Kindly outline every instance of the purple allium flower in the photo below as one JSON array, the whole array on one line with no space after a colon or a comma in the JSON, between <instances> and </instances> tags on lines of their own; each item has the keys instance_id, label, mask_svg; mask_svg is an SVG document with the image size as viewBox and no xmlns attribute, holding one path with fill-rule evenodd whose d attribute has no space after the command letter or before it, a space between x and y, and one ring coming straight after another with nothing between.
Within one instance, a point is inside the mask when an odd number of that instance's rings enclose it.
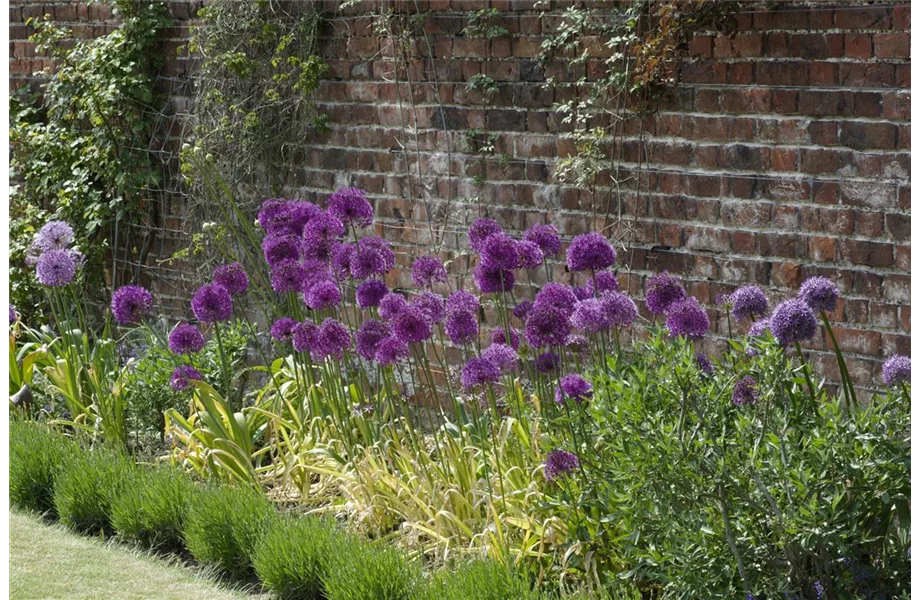
<instances>
[{"instance_id":1,"label":"purple allium flower","mask_svg":"<svg viewBox=\"0 0 920 600\"><path fill-rule=\"evenodd\" d=\"M498 368L501 373L509 373L514 371L518 365L519 359L517 354L513 348L504 344L496 344L492 343L482 354L482 358L490 361Z\"/></svg>"},{"instance_id":2,"label":"purple allium flower","mask_svg":"<svg viewBox=\"0 0 920 600\"><path fill-rule=\"evenodd\" d=\"M315 283L304 294L304 300L308 307L314 310L320 310L337 306L341 300L341 293L336 283L328 280Z\"/></svg>"},{"instance_id":3,"label":"purple allium flower","mask_svg":"<svg viewBox=\"0 0 920 600\"><path fill-rule=\"evenodd\" d=\"M655 314L665 314L670 306L674 303L683 299L687 295L677 277L670 276L666 270L660 273L651 277L647 280L645 294L645 304L649 311Z\"/></svg>"},{"instance_id":4,"label":"purple allium flower","mask_svg":"<svg viewBox=\"0 0 920 600\"><path fill-rule=\"evenodd\" d=\"M475 295L463 290L459 290L451 294L448 298L446 306L446 311L448 314L460 312L472 313L475 314L479 312L480 306L479 300Z\"/></svg>"},{"instance_id":5,"label":"purple allium flower","mask_svg":"<svg viewBox=\"0 0 920 600\"><path fill-rule=\"evenodd\" d=\"M295 324L292 331L293 346L295 351L300 353L307 352L313 352L317 344L317 339L319 331L319 327L313 322L308 320L303 322Z\"/></svg>"},{"instance_id":6,"label":"purple allium flower","mask_svg":"<svg viewBox=\"0 0 920 600\"><path fill-rule=\"evenodd\" d=\"M18 318L17 312L15 307L13 304L9 304L9 324L12 325Z\"/></svg>"},{"instance_id":7,"label":"purple allium flower","mask_svg":"<svg viewBox=\"0 0 920 600\"><path fill-rule=\"evenodd\" d=\"M188 323L180 323L168 334L168 346L171 351L176 354L193 354L202 350L205 344L204 338L198 327Z\"/></svg>"},{"instance_id":8,"label":"purple allium flower","mask_svg":"<svg viewBox=\"0 0 920 600\"><path fill-rule=\"evenodd\" d=\"M559 233L555 226L548 224L538 224L533 226L524 233L524 240L535 243L541 250L545 258L546 257L557 255L561 247L561 241Z\"/></svg>"},{"instance_id":9,"label":"purple allium flower","mask_svg":"<svg viewBox=\"0 0 920 600\"><path fill-rule=\"evenodd\" d=\"M338 243L335 238L327 239L314 236L302 238L299 244L300 253L302 254L304 259L316 261L324 263L331 261L334 247ZM343 278L350 274L350 269L349 272L342 275Z\"/></svg>"},{"instance_id":10,"label":"purple allium flower","mask_svg":"<svg viewBox=\"0 0 920 600\"><path fill-rule=\"evenodd\" d=\"M582 286L574 286L571 288L576 297L579 301L588 299L593 297L592 292L587 285Z\"/></svg>"},{"instance_id":11,"label":"purple allium flower","mask_svg":"<svg viewBox=\"0 0 920 600\"><path fill-rule=\"evenodd\" d=\"M271 284L272 288L275 292L280 294L300 291L304 286L304 282L306 275L306 271L302 265L296 262L289 261L282 262L274 266L271 271Z\"/></svg>"},{"instance_id":12,"label":"purple allium flower","mask_svg":"<svg viewBox=\"0 0 920 600\"><path fill-rule=\"evenodd\" d=\"M839 293L838 289L831 280L823 277L812 277L805 280L802 284L798 293L798 298L804 301L816 312L831 312L835 309Z\"/></svg>"},{"instance_id":13,"label":"purple allium flower","mask_svg":"<svg viewBox=\"0 0 920 600\"><path fill-rule=\"evenodd\" d=\"M816 580L813 584L813 586L817 600L823 600L826 594L825 589L820 581L821 580Z\"/></svg>"},{"instance_id":14,"label":"purple allium flower","mask_svg":"<svg viewBox=\"0 0 920 600\"><path fill-rule=\"evenodd\" d=\"M757 386L757 381L748 375L739 380L734 387L732 398L732 402L738 406L751 405L757 400L759 393Z\"/></svg>"},{"instance_id":15,"label":"purple allium flower","mask_svg":"<svg viewBox=\"0 0 920 600\"><path fill-rule=\"evenodd\" d=\"M421 288L431 288L434 283L447 281L447 272L441 261L437 257L430 255L418 257L413 263L411 271L412 280L414 285Z\"/></svg>"},{"instance_id":16,"label":"purple allium flower","mask_svg":"<svg viewBox=\"0 0 920 600\"><path fill-rule=\"evenodd\" d=\"M501 344L508 345L515 350L519 349L520 337L517 331L510 327L508 333L509 333L510 341L506 339L506 331L502 328L495 328L491 333L490 338L491 344Z\"/></svg>"},{"instance_id":17,"label":"purple allium flower","mask_svg":"<svg viewBox=\"0 0 920 600\"><path fill-rule=\"evenodd\" d=\"M370 319L363 322L356 334L356 349L358 354L366 360L370 361L374 360L377 349L381 341L391 335L390 327L384 322L374 319Z\"/></svg>"},{"instance_id":18,"label":"purple allium flower","mask_svg":"<svg viewBox=\"0 0 920 600\"><path fill-rule=\"evenodd\" d=\"M281 199L266 199L261 206L257 218L259 226L268 234L273 233L279 230L284 230L284 233L290 233L287 229L288 219L287 204L287 200Z\"/></svg>"},{"instance_id":19,"label":"purple allium flower","mask_svg":"<svg viewBox=\"0 0 920 600\"><path fill-rule=\"evenodd\" d=\"M468 231L470 246L475 250L481 252L483 248L484 243L489 236L496 233L501 233L502 229L495 219L480 217L471 225Z\"/></svg>"},{"instance_id":20,"label":"purple allium flower","mask_svg":"<svg viewBox=\"0 0 920 600\"><path fill-rule=\"evenodd\" d=\"M336 243L332 246L331 255L331 263L333 272L338 279L345 279L351 276L351 263L356 253L356 248L354 244L340 243Z\"/></svg>"},{"instance_id":21,"label":"purple allium flower","mask_svg":"<svg viewBox=\"0 0 920 600\"><path fill-rule=\"evenodd\" d=\"M885 361L882 367L882 376L884 383L888 386L893 386L905 383L910 383L910 376L911 360L909 357L901 355L894 355Z\"/></svg>"},{"instance_id":22,"label":"purple allium flower","mask_svg":"<svg viewBox=\"0 0 920 600\"><path fill-rule=\"evenodd\" d=\"M752 324L747 334L748 338L752 341L757 338L759 338L764 332L769 330L770 324L770 319L761 319L752 323ZM753 357L758 354L758 350L751 345L746 352L747 355Z\"/></svg>"},{"instance_id":23,"label":"purple allium flower","mask_svg":"<svg viewBox=\"0 0 920 600\"><path fill-rule=\"evenodd\" d=\"M365 227L371 225L373 218L373 208L366 198L364 191L358 188L345 188L337 191L328 198L327 211L336 217L347 226Z\"/></svg>"},{"instance_id":24,"label":"purple allium flower","mask_svg":"<svg viewBox=\"0 0 920 600\"><path fill-rule=\"evenodd\" d=\"M423 342L431 337L432 333L431 325L422 311L415 306L409 305L397 314L393 319L393 332L399 339L408 344Z\"/></svg>"},{"instance_id":25,"label":"purple allium flower","mask_svg":"<svg viewBox=\"0 0 920 600\"><path fill-rule=\"evenodd\" d=\"M694 297L688 297L671 304L668 308L665 324L671 336L684 336L690 338L699 338L705 336L710 327L710 322L706 312Z\"/></svg>"},{"instance_id":26,"label":"purple allium flower","mask_svg":"<svg viewBox=\"0 0 920 600\"><path fill-rule=\"evenodd\" d=\"M290 234L270 234L263 239L262 244L263 256L270 267L274 268L279 265L286 262L297 262L300 258L300 242L296 237Z\"/></svg>"},{"instance_id":27,"label":"purple allium flower","mask_svg":"<svg viewBox=\"0 0 920 600\"><path fill-rule=\"evenodd\" d=\"M330 318L325 319L317 332L314 345L311 349L311 354L315 357L321 359L327 357L332 357L337 359L341 359L345 350L351 345L351 336L347 328L340 321Z\"/></svg>"},{"instance_id":28,"label":"purple allium flower","mask_svg":"<svg viewBox=\"0 0 920 600\"><path fill-rule=\"evenodd\" d=\"M798 299L791 299L783 302L778 305L771 316L769 328L774 337L783 346L812 339L817 330L817 320L811 308L805 301Z\"/></svg>"},{"instance_id":29,"label":"purple allium flower","mask_svg":"<svg viewBox=\"0 0 920 600\"><path fill-rule=\"evenodd\" d=\"M410 354L409 346L394 335L391 335L386 337L379 342L373 359L379 364L384 366L391 365L408 358Z\"/></svg>"},{"instance_id":30,"label":"purple allium flower","mask_svg":"<svg viewBox=\"0 0 920 600\"><path fill-rule=\"evenodd\" d=\"M153 308L153 296L149 291L139 286L129 285L120 287L113 293L111 307L114 319L120 325L124 326L137 325Z\"/></svg>"},{"instance_id":31,"label":"purple allium flower","mask_svg":"<svg viewBox=\"0 0 920 600\"><path fill-rule=\"evenodd\" d=\"M216 283L202 285L196 292L191 303L193 312L199 321L208 322L228 321L232 314L232 301L231 296L227 289Z\"/></svg>"},{"instance_id":32,"label":"purple allium flower","mask_svg":"<svg viewBox=\"0 0 920 600\"><path fill-rule=\"evenodd\" d=\"M485 384L490 384L495 383L499 380L501 373L497 365L485 357L470 359L463 367L461 373L461 384L464 389L469 390Z\"/></svg>"},{"instance_id":33,"label":"purple allium flower","mask_svg":"<svg viewBox=\"0 0 920 600\"><path fill-rule=\"evenodd\" d=\"M761 289L756 286L750 285L738 288L729 296L727 300L732 306L731 315L735 320L740 321L748 317L752 319L766 314L768 309L768 304L766 296Z\"/></svg>"},{"instance_id":34,"label":"purple allium flower","mask_svg":"<svg viewBox=\"0 0 920 600\"><path fill-rule=\"evenodd\" d=\"M332 271L321 261L312 259L308 259L301 264L301 268L303 277L299 291L307 291L315 285L321 282L330 281L334 281L334 277Z\"/></svg>"},{"instance_id":35,"label":"purple allium flower","mask_svg":"<svg viewBox=\"0 0 920 600\"><path fill-rule=\"evenodd\" d=\"M477 318L474 313L466 312L454 312L447 314L445 325L445 331L448 337L453 344L460 346L470 343L479 337L479 328Z\"/></svg>"},{"instance_id":36,"label":"purple allium flower","mask_svg":"<svg viewBox=\"0 0 920 600\"><path fill-rule=\"evenodd\" d=\"M74 242L74 232L70 225L63 221L57 220L47 222L39 231L36 236L34 242L36 247L42 252L46 252L50 250L58 250L67 248Z\"/></svg>"},{"instance_id":37,"label":"purple allium flower","mask_svg":"<svg viewBox=\"0 0 920 600\"><path fill-rule=\"evenodd\" d=\"M549 282L538 292L535 298L533 308L540 306L548 306L555 308L564 312L567 318L574 311L574 307L578 299L571 287L555 282Z\"/></svg>"},{"instance_id":38,"label":"purple allium flower","mask_svg":"<svg viewBox=\"0 0 920 600\"><path fill-rule=\"evenodd\" d=\"M518 269L533 269L538 267L543 264L544 258L543 253L539 245L531 241L524 240L516 242L517 261L515 267Z\"/></svg>"},{"instance_id":39,"label":"purple allium flower","mask_svg":"<svg viewBox=\"0 0 920 600\"><path fill-rule=\"evenodd\" d=\"M533 306L533 301L524 300L516 305L512 311L513 315L522 321L525 321L528 314Z\"/></svg>"},{"instance_id":40,"label":"purple allium flower","mask_svg":"<svg viewBox=\"0 0 920 600\"><path fill-rule=\"evenodd\" d=\"M249 281L247 274L240 263L236 262L219 266L214 269L213 274L214 282L224 286L232 295L244 293L248 289Z\"/></svg>"},{"instance_id":41,"label":"purple allium flower","mask_svg":"<svg viewBox=\"0 0 920 600\"><path fill-rule=\"evenodd\" d=\"M73 256L69 250L63 249L52 249L42 253L37 262L36 266L36 270L38 281L43 285L49 287L62 287L68 285L74 278L76 271L76 265Z\"/></svg>"},{"instance_id":42,"label":"purple allium flower","mask_svg":"<svg viewBox=\"0 0 920 600\"><path fill-rule=\"evenodd\" d=\"M504 232L499 232L491 235L486 238L482 244L480 264L488 271L509 271L517 267L518 259L518 242Z\"/></svg>"},{"instance_id":43,"label":"purple allium flower","mask_svg":"<svg viewBox=\"0 0 920 600\"><path fill-rule=\"evenodd\" d=\"M548 453L544 466L544 474L547 481L553 481L578 469L580 464L577 456L569 452L557 449Z\"/></svg>"},{"instance_id":44,"label":"purple allium flower","mask_svg":"<svg viewBox=\"0 0 920 600\"><path fill-rule=\"evenodd\" d=\"M439 323L444 319L445 313L445 301L443 297L438 294L428 291L426 291L413 298L410 302L410 306L417 308L421 313L429 324L432 325Z\"/></svg>"},{"instance_id":45,"label":"purple allium flower","mask_svg":"<svg viewBox=\"0 0 920 600\"><path fill-rule=\"evenodd\" d=\"M380 303L382 298L390 291L384 282L378 279L371 279L357 285L355 294L356 300L359 307L364 308L377 307Z\"/></svg>"},{"instance_id":46,"label":"purple allium flower","mask_svg":"<svg viewBox=\"0 0 920 600\"><path fill-rule=\"evenodd\" d=\"M489 269L482 262L475 267L473 274L474 282L479 290L484 294L497 293L503 293L513 289L515 279L513 271L500 269L494 270Z\"/></svg>"},{"instance_id":47,"label":"purple allium flower","mask_svg":"<svg viewBox=\"0 0 920 600\"><path fill-rule=\"evenodd\" d=\"M570 332L567 313L552 305L537 303L532 309L525 322L524 337L533 348L540 348L546 346L561 346L565 344L566 338Z\"/></svg>"},{"instance_id":48,"label":"purple allium flower","mask_svg":"<svg viewBox=\"0 0 920 600\"><path fill-rule=\"evenodd\" d=\"M394 319L397 315L408 307L408 303L402 295L394 292L389 292L383 296L378 305L378 311L381 317L388 320Z\"/></svg>"},{"instance_id":49,"label":"purple allium flower","mask_svg":"<svg viewBox=\"0 0 920 600\"><path fill-rule=\"evenodd\" d=\"M616 253L612 245L601 234L592 232L575 237L570 244L566 253L568 267L570 271L576 272L588 270L600 271L614 265L616 258Z\"/></svg>"},{"instance_id":50,"label":"purple allium flower","mask_svg":"<svg viewBox=\"0 0 920 600\"><path fill-rule=\"evenodd\" d=\"M376 250L382 260L384 265L384 270L380 273L384 273L394 268L396 263L395 254L390 243L384 239L378 236L368 236L363 238L359 241L358 245L360 250L371 249Z\"/></svg>"},{"instance_id":51,"label":"purple allium flower","mask_svg":"<svg viewBox=\"0 0 920 600\"><path fill-rule=\"evenodd\" d=\"M566 399L572 399L579 403L588 400L592 397L593 393L591 384L580 375L570 374L562 377L555 393L556 403L563 404Z\"/></svg>"},{"instance_id":52,"label":"purple allium flower","mask_svg":"<svg viewBox=\"0 0 920 600\"><path fill-rule=\"evenodd\" d=\"M203 380L202 374L197 370L191 366L187 365L182 365L175 369L171 378L170 385L174 391L181 391L186 389L190 386L191 380Z\"/></svg>"},{"instance_id":53,"label":"purple allium flower","mask_svg":"<svg viewBox=\"0 0 920 600\"><path fill-rule=\"evenodd\" d=\"M292 201L288 203L286 210L288 214L288 227L290 231L299 237L302 236L303 230L306 224L315 217L323 212L321 208L310 202L304 201Z\"/></svg>"},{"instance_id":54,"label":"purple allium flower","mask_svg":"<svg viewBox=\"0 0 920 600\"><path fill-rule=\"evenodd\" d=\"M604 304L600 299L594 298L590 298L585 300L581 300L576 304L575 309L570 318L570 323L573 328L579 331L591 333L595 333L605 329L609 326L609 318Z\"/></svg>"},{"instance_id":55,"label":"purple allium flower","mask_svg":"<svg viewBox=\"0 0 920 600\"><path fill-rule=\"evenodd\" d=\"M323 211L314 216L304 227L302 237L306 242L324 244L331 249L333 241L337 239L345 233L345 227L341 220L327 211Z\"/></svg>"},{"instance_id":56,"label":"purple allium flower","mask_svg":"<svg viewBox=\"0 0 920 600\"><path fill-rule=\"evenodd\" d=\"M355 252L350 261L350 274L355 279L361 280L366 279L374 275L381 275L388 271L387 261L381 249L368 244L359 244L358 248Z\"/></svg>"},{"instance_id":57,"label":"purple allium flower","mask_svg":"<svg viewBox=\"0 0 920 600\"><path fill-rule=\"evenodd\" d=\"M294 333L294 329L297 324L295 320L289 317L282 317L275 321L270 330L271 337L279 342L286 342L290 341Z\"/></svg>"},{"instance_id":58,"label":"purple allium flower","mask_svg":"<svg viewBox=\"0 0 920 600\"><path fill-rule=\"evenodd\" d=\"M631 325L638 316L638 309L634 301L625 294L621 292L614 291L612 292L606 292L601 296L600 300L605 310L611 327L627 327Z\"/></svg>"},{"instance_id":59,"label":"purple allium flower","mask_svg":"<svg viewBox=\"0 0 920 600\"><path fill-rule=\"evenodd\" d=\"M560 359L558 355L552 352L547 352L538 356L535 360L535 367L538 372L545 374L554 372L560 363Z\"/></svg>"},{"instance_id":60,"label":"purple allium flower","mask_svg":"<svg viewBox=\"0 0 920 600\"><path fill-rule=\"evenodd\" d=\"M707 355L698 352L695 356L695 360L699 368L703 373L708 374L712 374L714 371L714 366L712 362Z\"/></svg>"},{"instance_id":61,"label":"purple allium flower","mask_svg":"<svg viewBox=\"0 0 920 600\"><path fill-rule=\"evenodd\" d=\"M569 351L583 353L588 350L589 342L588 338L584 335L575 333L569 335L566 337L565 346Z\"/></svg>"},{"instance_id":62,"label":"purple allium flower","mask_svg":"<svg viewBox=\"0 0 920 600\"><path fill-rule=\"evenodd\" d=\"M609 271L598 271L591 277L587 283L587 288L590 292L592 296L600 296L607 292L615 292L619 290L619 283L615 274Z\"/></svg>"}]
</instances>

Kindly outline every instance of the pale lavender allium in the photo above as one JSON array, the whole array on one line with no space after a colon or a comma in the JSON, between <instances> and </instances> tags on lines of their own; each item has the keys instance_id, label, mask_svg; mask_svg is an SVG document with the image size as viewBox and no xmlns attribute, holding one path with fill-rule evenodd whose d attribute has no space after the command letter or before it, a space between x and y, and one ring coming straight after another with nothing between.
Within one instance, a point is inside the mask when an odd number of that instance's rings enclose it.
<instances>
[{"instance_id":1,"label":"pale lavender allium","mask_svg":"<svg viewBox=\"0 0 920 600\"><path fill-rule=\"evenodd\" d=\"M809 340L814 336L817 330L817 320L811 308L805 301L798 299L791 299L783 302L778 305L771 316L769 328L774 338L783 346Z\"/></svg>"},{"instance_id":2,"label":"pale lavender allium","mask_svg":"<svg viewBox=\"0 0 920 600\"><path fill-rule=\"evenodd\" d=\"M574 237L566 252L568 269L575 272L590 270L597 271L605 269L613 265L616 260L616 253L612 245L600 233L589 233Z\"/></svg>"},{"instance_id":3,"label":"pale lavender allium","mask_svg":"<svg viewBox=\"0 0 920 600\"><path fill-rule=\"evenodd\" d=\"M111 306L114 319L119 325L126 326L137 325L153 309L153 296L149 291L140 286L128 285L115 290L112 297Z\"/></svg>"},{"instance_id":4,"label":"pale lavender allium","mask_svg":"<svg viewBox=\"0 0 920 600\"><path fill-rule=\"evenodd\" d=\"M829 279L822 277L812 277L805 280L800 287L798 294L798 299L805 301L815 312L832 312L836 307L839 291L835 284Z\"/></svg>"},{"instance_id":5,"label":"pale lavender allium","mask_svg":"<svg viewBox=\"0 0 920 600\"><path fill-rule=\"evenodd\" d=\"M73 255L68 249L51 249L43 252L38 258L36 265L37 280L45 287L63 287L67 285L74 279L76 272L76 263Z\"/></svg>"},{"instance_id":6,"label":"pale lavender allium","mask_svg":"<svg viewBox=\"0 0 920 600\"><path fill-rule=\"evenodd\" d=\"M884 383L888 386L895 386L904 383L910 383L910 376L911 360L908 356L896 355L891 357L883 364L882 371L882 376Z\"/></svg>"}]
</instances>

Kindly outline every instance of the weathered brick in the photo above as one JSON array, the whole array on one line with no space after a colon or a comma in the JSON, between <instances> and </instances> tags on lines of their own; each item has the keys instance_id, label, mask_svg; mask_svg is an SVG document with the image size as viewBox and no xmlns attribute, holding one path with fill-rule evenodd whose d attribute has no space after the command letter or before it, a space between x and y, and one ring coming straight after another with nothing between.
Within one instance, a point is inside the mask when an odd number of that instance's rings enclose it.
<instances>
[{"instance_id":1,"label":"weathered brick","mask_svg":"<svg viewBox=\"0 0 920 600\"><path fill-rule=\"evenodd\" d=\"M889 123L853 121L843 121L840 127L839 141L841 145L858 150L875 149L894 149L896 145L897 128Z\"/></svg>"},{"instance_id":2,"label":"weathered brick","mask_svg":"<svg viewBox=\"0 0 920 600\"><path fill-rule=\"evenodd\" d=\"M874 34L873 39L874 55L879 58L909 58L910 54L910 33L885 33L883 34Z\"/></svg>"}]
</instances>

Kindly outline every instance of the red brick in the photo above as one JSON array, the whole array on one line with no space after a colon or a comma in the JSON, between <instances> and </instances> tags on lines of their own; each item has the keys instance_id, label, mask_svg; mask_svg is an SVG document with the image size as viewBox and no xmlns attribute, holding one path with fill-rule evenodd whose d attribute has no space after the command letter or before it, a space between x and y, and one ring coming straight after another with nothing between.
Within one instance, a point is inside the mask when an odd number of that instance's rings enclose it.
<instances>
[{"instance_id":1,"label":"red brick","mask_svg":"<svg viewBox=\"0 0 920 600\"><path fill-rule=\"evenodd\" d=\"M845 54L848 58L856 58L867 59L872 56L872 37L868 34L854 34L845 34L844 42Z\"/></svg>"},{"instance_id":2,"label":"red brick","mask_svg":"<svg viewBox=\"0 0 920 600\"><path fill-rule=\"evenodd\" d=\"M893 25L894 29L909 30L911 21L910 10L910 5L908 4L894 7L892 13Z\"/></svg>"},{"instance_id":3,"label":"red brick","mask_svg":"<svg viewBox=\"0 0 920 600\"><path fill-rule=\"evenodd\" d=\"M695 35L690 42L688 46L688 52L690 56L697 56L707 58L711 58L713 54L713 36L709 35Z\"/></svg>"},{"instance_id":4,"label":"red brick","mask_svg":"<svg viewBox=\"0 0 920 600\"><path fill-rule=\"evenodd\" d=\"M874 267L889 267L894 264L893 249L890 244L857 240L844 240L841 250L841 256L843 260L855 265Z\"/></svg>"},{"instance_id":5,"label":"red brick","mask_svg":"<svg viewBox=\"0 0 920 600\"><path fill-rule=\"evenodd\" d=\"M773 148L771 155L771 166L774 171L794 171L796 168L797 151L793 148Z\"/></svg>"},{"instance_id":6,"label":"red brick","mask_svg":"<svg viewBox=\"0 0 920 600\"><path fill-rule=\"evenodd\" d=\"M877 29L886 30L890 25L890 16L886 7L871 7L867 6L860 10L853 7L844 7L839 10L835 11L835 24L838 28L845 29Z\"/></svg>"},{"instance_id":7,"label":"red brick","mask_svg":"<svg viewBox=\"0 0 920 600\"><path fill-rule=\"evenodd\" d=\"M874 34L873 39L874 53L877 58L910 58L910 33L886 33L884 34Z\"/></svg>"},{"instance_id":8,"label":"red brick","mask_svg":"<svg viewBox=\"0 0 920 600\"><path fill-rule=\"evenodd\" d=\"M896 126L889 123L856 121L844 121L840 123L839 144L858 150L877 149L896 149L897 130Z\"/></svg>"},{"instance_id":9,"label":"red brick","mask_svg":"<svg viewBox=\"0 0 920 600\"><path fill-rule=\"evenodd\" d=\"M837 239L828 237L816 237L808 239L808 243L809 259L820 262L831 262L835 260L836 255Z\"/></svg>"}]
</instances>

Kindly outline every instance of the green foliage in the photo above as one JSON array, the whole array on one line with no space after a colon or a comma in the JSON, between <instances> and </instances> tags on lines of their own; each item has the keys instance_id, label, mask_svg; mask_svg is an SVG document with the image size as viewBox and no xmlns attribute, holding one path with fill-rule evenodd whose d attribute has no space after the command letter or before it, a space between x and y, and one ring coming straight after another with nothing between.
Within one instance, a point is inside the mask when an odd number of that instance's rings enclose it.
<instances>
[{"instance_id":1,"label":"green foliage","mask_svg":"<svg viewBox=\"0 0 920 600\"><path fill-rule=\"evenodd\" d=\"M73 450L60 436L45 426L34 422L25 422L13 419L10 423L9 453L10 461L9 479L10 501L13 506L41 513L55 514L54 485L64 460Z\"/></svg>"},{"instance_id":2,"label":"green foliage","mask_svg":"<svg viewBox=\"0 0 920 600\"><path fill-rule=\"evenodd\" d=\"M453 572L439 572L423 595L426 600L541 600L547 597L537 591L520 575L499 562L490 560L475 560L465 564Z\"/></svg>"},{"instance_id":3,"label":"green foliage","mask_svg":"<svg viewBox=\"0 0 920 600\"><path fill-rule=\"evenodd\" d=\"M269 527L275 515L272 506L262 493L250 489L222 486L202 490L194 500L186 521L184 535L187 548L195 559L203 564L215 567L231 577L245 579L252 571L252 562L255 549L262 535Z\"/></svg>"},{"instance_id":4,"label":"green foliage","mask_svg":"<svg viewBox=\"0 0 920 600\"><path fill-rule=\"evenodd\" d=\"M253 560L256 573L265 586L279 598L305 600L322 598L322 583L329 555L337 551L338 536L333 529L333 524L311 517L300 518L285 517L273 520L256 548Z\"/></svg>"},{"instance_id":5,"label":"green foliage","mask_svg":"<svg viewBox=\"0 0 920 600\"><path fill-rule=\"evenodd\" d=\"M419 572L416 565L410 562L402 552L392 547L381 545L374 545L358 538L350 537L341 540L337 545L336 552L330 555L328 568L324 581L327 600L405 600L413 595L419 583Z\"/></svg>"},{"instance_id":6,"label":"green foliage","mask_svg":"<svg viewBox=\"0 0 920 600\"><path fill-rule=\"evenodd\" d=\"M488 9L482 9L468 13L468 26L463 29L461 33L468 37L482 37L488 39L509 36L509 29L495 23L501 16L500 10L493 8Z\"/></svg>"},{"instance_id":7,"label":"green foliage","mask_svg":"<svg viewBox=\"0 0 920 600\"><path fill-rule=\"evenodd\" d=\"M134 466L123 453L100 447L73 453L64 460L61 471L55 479L54 502L57 513L62 523L80 532L92 534L99 532L112 534L112 499L121 493Z\"/></svg>"},{"instance_id":8,"label":"green foliage","mask_svg":"<svg viewBox=\"0 0 920 600\"><path fill-rule=\"evenodd\" d=\"M16 184L10 199L11 279L11 301L27 316L33 313L41 296L25 261L31 236L49 219L63 219L73 226L82 251L86 256L86 291L95 293L104 288L105 259L116 243L137 260L142 244L125 244L126 238L114 239L115 224L120 224L122 235L148 211L149 190L157 187L159 174L147 149L153 134L153 77L159 61L156 45L157 32L168 24L162 2L111 1L114 10L121 18L114 32L92 39L71 41L67 29L49 20L30 19L37 51L54 59L54 65L38 95L22 91L11 99L10 130L12 179Z\"/></svg>"},{"instance_id":9,"label":"green foliage","mask_svg":"<svg viewBox=\"0 0 920 600\"><path fill-rule=\"evenodd\" d=\"M140 468L130 473L121 492L112 498L112 511L111 522L118 535L122 538L151 549L179 553L184 547L183 533L186 518L197 489L187 476L170 468Z\"/></svg>"}]
</instances>

